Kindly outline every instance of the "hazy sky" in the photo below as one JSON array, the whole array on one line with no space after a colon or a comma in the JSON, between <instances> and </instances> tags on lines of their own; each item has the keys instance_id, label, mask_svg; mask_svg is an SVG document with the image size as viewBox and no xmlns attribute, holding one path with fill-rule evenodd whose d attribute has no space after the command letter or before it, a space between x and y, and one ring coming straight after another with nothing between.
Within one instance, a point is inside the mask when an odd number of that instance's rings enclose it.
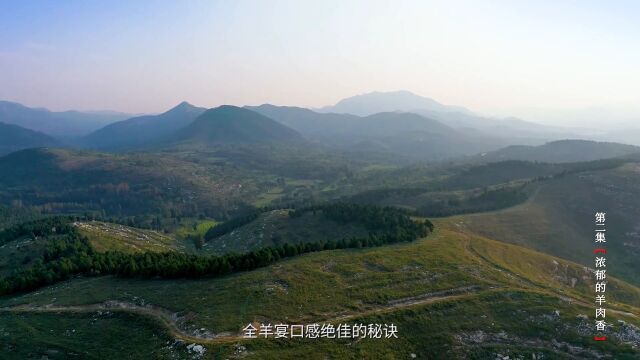
<instances>
[{"instance_id":1,"label":"hazy sky","mask_svg":"<svg viewBox=\"0 0 640 360\"><path fill-rule=\"evenodd\" d=\"M526 111L596 108L627 114L640 114L640 1L325 1L0 1L0 98L53 109L108 109L132 112L160 112L184 100L203 106L273 103L282 105L315 106L329 105L344 97L375 90L383 91L405 89L447 104L461 105L480 112L518 115Z\"/></svg>"}]
</instances>

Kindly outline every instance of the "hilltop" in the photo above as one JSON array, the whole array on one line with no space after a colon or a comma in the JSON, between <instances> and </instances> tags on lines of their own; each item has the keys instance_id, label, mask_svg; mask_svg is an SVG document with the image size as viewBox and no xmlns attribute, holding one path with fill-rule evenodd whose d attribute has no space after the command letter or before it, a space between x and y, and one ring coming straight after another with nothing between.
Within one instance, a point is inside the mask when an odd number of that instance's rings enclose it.
<instances>
[{"instance_id":1,"label":"hilltop","mask_svg":"<svg viewBox=\"0 0 640 360\"><path fill-rule=\"evenodd\" d=\"M304 141L303 137L297 132L267 117L253 111L233 106L227 105L205 111L190 124L164 141L174 143L219 144L241 144L264 143L299 143Z\"/></svg>"}]
</instances>

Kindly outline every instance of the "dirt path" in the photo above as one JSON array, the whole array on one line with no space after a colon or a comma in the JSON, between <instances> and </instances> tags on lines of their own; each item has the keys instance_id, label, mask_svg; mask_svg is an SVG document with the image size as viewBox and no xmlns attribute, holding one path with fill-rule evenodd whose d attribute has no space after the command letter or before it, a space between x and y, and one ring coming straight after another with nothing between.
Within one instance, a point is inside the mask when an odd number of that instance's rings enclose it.
<instances>
[{"instance_id":1,"label":"dirt path","mask_svg":"<svg viewBox=\"0 0 640 360\"><path fill-rule=\"evenodd\" d=\"M158 306L142 306L120 301L108 301L103 303L83 305L60 306L56 305L21 305L10 307L0 308L0 312L29 313L91 313L101 311L126 312L144 316L152 317L168 329L172 336L183 341L204 344L211 344L240 341L244 339L242 334L225 334L205 336L192 334L180 327L178 315ZM399 309L439 302L474 297L481 287L475 286L470 286L445 290L391 301L387 304L355 313L333 316L321 321L325 323L333 323L375 314L391 312Z\"/></svg>"}]
</instances>

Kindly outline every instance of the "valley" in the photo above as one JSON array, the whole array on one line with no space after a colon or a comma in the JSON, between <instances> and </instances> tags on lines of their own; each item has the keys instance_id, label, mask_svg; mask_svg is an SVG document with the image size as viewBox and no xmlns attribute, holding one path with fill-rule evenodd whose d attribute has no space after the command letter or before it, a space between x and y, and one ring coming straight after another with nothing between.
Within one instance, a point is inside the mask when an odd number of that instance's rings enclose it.
<instances>
[{"instance_id":1,"label":"valley","mask_svg":"<svg viewBox=\"0 0 640 360\"><path fill-rule=\"evenodd\" d=\"M335 114L298 108L225 106L207 110L183 103L167 112L116 122L70 146L16 150L0 158L0 347L17 358L110 358L126 352L132 358L194 359L273 358L306 358L547 359L636 359L640 351L640 269L637 265L639 160L635 146L579 140L563 140L519 147L501 147L483 135L468 142L469 133L420 115L391 112L363 115ZM597 208L608 212L611 274L608 281L606 342L593 343L592 217ZM246 338L243 330L248 324L331 325L394 324L399 338ZM119 343L103 354L94 350L108 342ZM330 140L337 133L344 135L341 145ZM370 134L360 129L376 123ZM554 153L554 161L540 161Z\"/></svg>"}]
</instances>

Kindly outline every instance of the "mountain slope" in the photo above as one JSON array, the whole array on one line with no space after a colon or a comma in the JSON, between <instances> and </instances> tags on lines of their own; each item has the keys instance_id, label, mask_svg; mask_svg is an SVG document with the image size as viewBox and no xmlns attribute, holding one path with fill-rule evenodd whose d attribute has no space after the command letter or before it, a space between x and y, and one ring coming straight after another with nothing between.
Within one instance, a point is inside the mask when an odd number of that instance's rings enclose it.
<instances>
[{"instance_id":1,"label":"mountain slope","mask_svg":"<svg viewBox=\"0 0 640 360\"><path fill-rule=\"evenodd\" d=\"M0 122L0 155L27 148L56 146L61 144L59 142L51 137L39 132L23 128L19 126Z\"/></svg>"},{"instance_id":2,"label":"mountain slope","mask_svg":"<svg viewBox=\"0 0 640 360\"><path fill-rule=\"evenodd\" d=\"M131 115L112 112L82 112L74 111L54 112L41 108L30 108L17 103L5 101L0 101L0 122L17 125L29 129L41 132L52 136L66 138L82 136L100 128L110 123L128 118Z\"/></svg>"},{"instance_id":3,"label":"mountain slope","mask_svg":"<svg viewBox=\"0 0 640 360\"><path fill-rule=\"evenodd\" d=\"M481 160L489 162L508 160L519 160L534 161L556 163L570 162L589 161L617 157L636 153L640 153L640 147L618 143L606 142L600 142L584 140L561 140L551 142L538 146L526 146L518 145L510 146L482 155Z\"/></svg>"},{"instance_id":4,"label":"mountain slope","mask_svg":"<svg viewBox=\"0 0 640 360\"><path fill-rule=\"evenodd\" d=\"M304 141L303 137L297 132L265 116L250 110L233 106L226 105L207 110L199 116L190 124L163 142L176 143L217 144L242 144L283 142L288 143L298 143Z\"/></svg>"},{"instance_id":5,"label":"mountain slope","mask_svg":"<svg viewBox=\"0 0 640 360\"><path fill-rule=\"evenodd\" d=\"M616 276L636 285L640 285L640 264L637 260L640 255L640 209L637 205L640 201L640 165L636 163L628 163L618 168L570 174L532 185L537 189L531 199L523 204L503 211L469 215L454 218L460 227L499 240L525 246L589 266L593 266L594 230L594 212L599 211L607 212L607 257L611 262L612 271Z\"/></svg>"},{"instance_id":6,"label":"mountain slope","mask_svg":"<svg viewBox=\"0 0 640 360\"><path fill-rule=\"evenodd\" d=\"M88 135L80 142L87 147L97 149L128 149L143 146L157 141L188 125L207 109L196 107L186 102L182 103L164 113L157 115L151 115L136 117L111 124Z\"/></svg>"}]
</instances>

